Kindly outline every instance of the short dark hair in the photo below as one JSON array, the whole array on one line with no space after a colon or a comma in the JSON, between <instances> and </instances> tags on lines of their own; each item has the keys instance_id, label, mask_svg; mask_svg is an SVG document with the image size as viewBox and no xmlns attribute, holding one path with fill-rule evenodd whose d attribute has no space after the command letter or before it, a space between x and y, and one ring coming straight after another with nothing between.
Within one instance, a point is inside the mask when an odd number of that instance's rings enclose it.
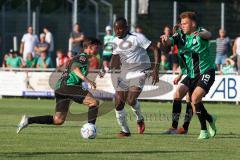
<instances>
[{"instance_id":1,"label":"short dark hair","mask_svg":"<svg viewBox=\"0 0 240 160\"><path fill-rule=\"evenodd\" d=\"M193 21L197 22L196 13L195 12L187 11L186 12L182 12L180 15L180 19L187 18L188 18Z\"/></svg>"},{"instance_id":2,"label":"short dark hair","mask_svg":"<svg viewBox=\"0 0 240 160\"><path fill-rule=\"evenodd\" d=\"M127 26L127 20L123 17L119 17L115 20L115 24L116 22L120 22L123 23L124 26Z\"/></svg>"},{"instance_id":3,"label":"short dark hair","mask_svg":"<svg viewBox=\"0 0 240 160\"><path fill-rule=\"evenodd\" d=\"M85 50L88 46L93 45L100 45L101 43L98 39L90 37L88 37L84 39L83 43L83 47Z\"/></svg>"}]
</instances>

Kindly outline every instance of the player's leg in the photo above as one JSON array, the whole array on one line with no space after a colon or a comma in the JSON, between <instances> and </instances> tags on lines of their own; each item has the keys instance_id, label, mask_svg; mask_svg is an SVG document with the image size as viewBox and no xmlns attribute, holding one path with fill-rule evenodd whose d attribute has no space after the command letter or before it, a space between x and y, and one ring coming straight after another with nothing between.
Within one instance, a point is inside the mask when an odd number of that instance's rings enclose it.
<instances>
[{"instance_id":1,"label":"player's leg","mask_svg":"<svg viewBox=\"0 0 240 160\"><path fill-rule=\"evenodd\" d=\"M140 107L140 103L137 99L141 93L142 92L142 88L134 86L132 87L130 87L127 98L127 102L131 107L136 117L137 121L137 129L139 134L143 134L145 130L145 127L144 118L142 114L141 108Z\"/></svg>"},{"instance_id":2,"label":"player's leg","mask_svg":"<svg viewBox=\"0 0 240 160\"><path fill-rule=\"evenodd\" d=\"M192 102L192 104L194 107L196 111L196 113L198 117L201 127L201 131L199 137L199 139L208 139L209 137L207 129L206 122L207 118L211 123L212 121L212 117L207 113L205 108L202 102L202 98L204 97L205 93L204 89L200 87L196 87L196 88L193 93L191 98Z\"/></svg>"},{"instance_id":3,"label":"player's leg","mask_svg":"<svg viewBox=\"0 0 240 160\"><path fill-rule=\"evenodd\" d=\"M174 94L173 100L172 113L172 124L171 128L170 128L166 131L162 133L167 134L176 134L177 132L178 124L181 111L182 105L182 100L183 98L187 93L189 89L187 85L185 84L188 84L189 79L190 78L186 77L177 88Z\"/></svg>"},{"instance_id":4,"label":"player's leg","mask_svg":"<svg viewBox=\"0 0 240 160\"><path fill-rule=\"evenodd\" d=\"M33 124L44 124L55 125L59 125L63 124L65 120L69 109L70 101L71 100L67 99L66 98L59 95L57 96L56 97L56 110L55 115L47 115L41 116L29 117L25 115L22 118L19 124L17 129L17 133L18 133L23 129L27 127L28 125Z\"/></svg>"},{"instance_id":5,"label":"player's leg","mask_svg":"<svg viewBox=\"0 0 240 160\"><path fill-rule=\"evenodd\" d=\"M127 121L126 113L124 107L126 102L127 94L129 92L125 91L116 91L115 98L115 108L116 118L118 123L121 128L121 131L118 135L117 133L117 137L126 137L131 135L130 132L130 130L128 126Z\"/></svg>"},{"instance_id":6,"label":"player's leg","mask_svg":"<svg viewBox=\"0 0 240 160\"><path fill-rule=\"evenodd\" d=\"M191 104L189 92L188 92L186 96L186 111L184 119L184 123L182 127L177 130L178 134L187 134L188 132L188 130L190 123L191 120L193 115L193 108Z\"/></svg>"},{"instance_id":7,"label":"player's leg","mask_svg":"<svg viewBox=\"0 0 240 160\"><path fill-rule=\"evenodd\" d=\"M208 121L210 125L209 126L209 132L211 137L214 137L216 134L216 127L215 123L216 121L216 117L209 114L204 106L202 102L202 98L208 93L211 87L215 80L215 70L213 69L209 69L205 74L201 75L200 79L198 81L197 86L192 95L191 101L192 99L192 104L194 107L199 118L202 130L203 130L203 134L202 135L206 135L204 134L206 127L206 121ZM204 138L205 137L200 135L199 139L204 139ZM207 134L206 134L207 136L209 135ZM202 138L200 137L204 137Z\"/></svg>"},{"instance_id":8,"label":"player's leg","mask_svg":"<svg viewBox=\"0 0 240 160\"><path fill-rule=\"evenodd\" d=\"M88 123L90 123L95 124L96 122L96 121L98 114L99 105L99 101L93 97L93 95L89 92L86 96L83 101L83 104L87 105L89 107L88 112Z\"/></svg>"}]
</instances>

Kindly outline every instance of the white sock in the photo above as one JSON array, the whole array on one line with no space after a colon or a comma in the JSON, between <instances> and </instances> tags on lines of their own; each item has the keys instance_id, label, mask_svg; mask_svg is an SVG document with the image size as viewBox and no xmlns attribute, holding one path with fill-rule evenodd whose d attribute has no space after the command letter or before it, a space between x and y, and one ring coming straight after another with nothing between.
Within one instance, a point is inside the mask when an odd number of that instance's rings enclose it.
<instances>
[{"instance_id":1,"label":"white sock","mask_svg":"<svg viewBox=\"0 0 240 160\"><path fill-rule=\"evenodd\" d=\"M135 106L133 106L131 107L136 116L137 121L139 121L143 120L143 117L140 106L140 103L137 99L136 102Z\"/></svg>"},{"instance_id":2,"label":"white sock","mask_svg":"<svg viewBox=\"0 0 240 160\"><path fill-rule=\"evenodd\" d=\"M125 110L124 109L120 111L115 110L116 114L117 121L121 128L123 132L128 133L130 133L130 131L127 123Z\"/></svg>"}]
</instances>

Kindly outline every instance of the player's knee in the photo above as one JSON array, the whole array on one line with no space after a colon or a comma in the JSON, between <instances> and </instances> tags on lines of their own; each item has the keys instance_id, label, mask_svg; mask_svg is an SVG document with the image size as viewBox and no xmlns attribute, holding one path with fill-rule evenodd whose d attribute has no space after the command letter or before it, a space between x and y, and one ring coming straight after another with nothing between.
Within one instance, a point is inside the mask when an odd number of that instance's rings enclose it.
<instances>
[{"instance_id":1,"label":"player's knee","mask_svg":"<svg viewBox=\"0 0 240 160\"><path fill-rule=\"evenodd\" d=\"M180 96L179 92L175 92L174 95L174 100L181 100L182 98Z\"/></svg>"},{"instance_id":2,"label":"player's knee","mask_svg":"<svg viewBox=\"0 0 240 160\"><path fill-rule=\"evenodd\" d=\"M62 125L65 121L66 120L60 117L54 116L53 120L55 125Z\"/></svg>"},{"instance_id":3,"label":"player's knee","mask_svg":"<svg viewBox=\"0 0 240 160\"><path fill-rule=\"evenodd\" d=\"M192 95L191 100L192 104L196 104L200 102L201 101L198 97L197 95Z\"/></svg>"},{"instance_id":4,"label":"player's knee","mask_svg":"<svg viewBox=\"0 0 240 160\"><path fill-rule=\"evenodd\" d=\"M125 104L122 102L117 102L115 105L115 109L118 111L122 110L123 109Z\"/></svg>"},{"instance_id":5,"label":"player's knee","mask_svg":"<svg viewBox=\"0 0 240 160\"><path fill-rule=\"evenodd\" d=\"M130 106L134 106L136 103L136 99L130 99L132 98L128 99L127 98L127 102Z\"/></svg>"},{"instance_id":6,"label":"player's knee","mask_svg":"<svg viewBox=\"0 0 240 160\"><path fill-rule=\"evenodd\" d=\"M99 101L93 98L91 99L89 99L88 102L84 102L89 106L98 106L99 105Z\"/></svg>"},{"instance_id":7,"label":"player's knee","mask_svg":"<svg viewBox=\"0 0 240 160\"><path fill-rule=\"evenodd\" d=\"M99 101L95 99L94 98L91 102L91 106L98 106L99 105Z\"/></svg>"}]
</instances>

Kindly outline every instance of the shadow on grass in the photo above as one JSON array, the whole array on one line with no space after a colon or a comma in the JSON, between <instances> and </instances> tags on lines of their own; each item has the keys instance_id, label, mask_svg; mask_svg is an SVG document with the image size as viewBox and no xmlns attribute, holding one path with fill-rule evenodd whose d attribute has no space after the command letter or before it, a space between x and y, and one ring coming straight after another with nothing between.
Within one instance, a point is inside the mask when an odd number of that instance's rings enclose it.
<instances>
[{"instance_id":1,"label":"shadow on grass","mask_svg":"<svg viewBox=\"0 0 240 160\"><path fill-rule=\"evenodd\" d=\"M156 154L160 153L164 154L179 153L188 153L205 152L209 152L207 151L200 150L196 151L185 150L179 151L175 150L171 151L151 150L153 151L101 151L91 152L87 151L71 152L14 152L0 153L0 157L5 157L9 158L18 157L27 157L42 156L47 155L45 156L54 155L84 155L91 154L89 155L98 154L134 154Z\"/></svg>"}]
</instances>

